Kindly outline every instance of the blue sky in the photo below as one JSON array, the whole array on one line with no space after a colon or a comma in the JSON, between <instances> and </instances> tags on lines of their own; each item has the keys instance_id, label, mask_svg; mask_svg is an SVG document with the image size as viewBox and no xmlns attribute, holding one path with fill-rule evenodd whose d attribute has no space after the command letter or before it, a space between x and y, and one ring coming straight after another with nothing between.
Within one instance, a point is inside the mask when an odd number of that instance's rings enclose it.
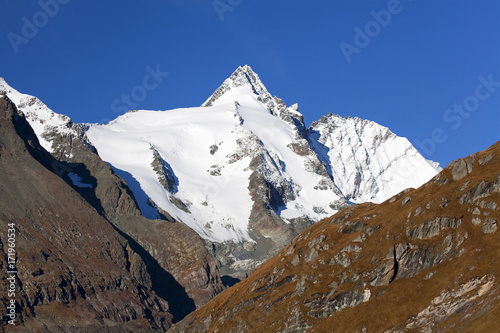
<instances>
[{"instance_id":1,"label":"blue sky","mask_svg":"<svg viewBox=\"0 0 500 333\"><path fill-rule=\"evenodd\" d=\"M329 112L372 120L388 127L398 135L407 137L425 157L446 165L454 159L485 149L500 139L500 4L498 0L413 0L367 1L339 0L335 1L181 0L108 1L43 0L39 1L3 1L0 25L0 75L17 90L37 96L56 112L67 114L76 122L106 122L118 116L125 104L112 104L123 95L135 91L137 109L163 110L181 107L199 106L240 65L248 64L257 72L270 92L289 104L298 103L308 125ZM160 71L156 81L147 81L148 90L144 90L144 79L150 71Z\"/></svg>"}]
</instances>

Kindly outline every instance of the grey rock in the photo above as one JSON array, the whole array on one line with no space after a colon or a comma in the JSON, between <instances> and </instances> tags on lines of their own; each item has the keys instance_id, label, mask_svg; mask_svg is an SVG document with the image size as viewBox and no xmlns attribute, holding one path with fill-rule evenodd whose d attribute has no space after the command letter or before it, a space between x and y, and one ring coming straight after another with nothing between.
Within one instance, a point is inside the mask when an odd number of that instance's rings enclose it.
<instances>
[{"instance_id":1,"label":"grey rock","mask_svg":"<svg viewBox=\"0 0 500 333\"><path fill-rule=\"evenodd\" d=\"M213 155L218 151L219 147L215 144L214 144L210 146L210 154Z\"/></svg>"},{"instance_id":2,"label":"grey rock","mask_svg":"<svg viewBox=\"0 0 500 333\"><path fill-rule=\"evenodd\" d=\"M478 226L482 223L482 219L478 217L473 217L471 221L473 225Z\"/></svg>"},{"instance_id":3,"label":"grey rock","mask_svg":"<svg viewBox=\"0 0 500 333\"><path fill-rule=\"evenodd\" d=\"M454 162L453 163L452 171L453 181L457 181L461 179L466 176L468 172L467 167L467 163L462 159L460 159Z\"/></svg>"},{"instance_id":4,"label":"grey rock","mask_svg":"<svg viewBox=\"0 0 500 333\"><path fill-rule=\"evenodd\" d=\"M495 154L494 153L490 153L490 154L483 158L479 160L479 164L482 165L486 164L487 163L492 160Z\"/></svg>"},{"instance_id":5,"label":"grey rock","mask_svg":"<svg viewBox=\"0 0 500 333\"><path fill-rule=\"evenodd\" d=\"M307 254L306 254L304 258L307 263L309 263L313 261L318 255L318 251L314 248L311 248Z\"/></svg>"},{"instance_id":6,"label":"grey rock","mask_svg":"<svg viewBox=\"0 0 500 333\"><path fill-rule=\"evenodd\" d=\"M411 202L412 198L410 197L406 197L402 200L401 205L402 206L410 202Z\"/></svg>"},{"instance_id":7,"label":"grey rock","mask_svg":"<svg viewBox=\"0 0 500 333\"><path fill-rule=\"evenodd\" d=\"M444 185L448 182L448 178L442 178L444 179L440 179L439 183L438 181L438 186L440 186Z\"/></svg>"},{"instance_id":8,"label":"grey rock","mask_svg":"<svg viewBox=\"0 0 500 333\"><path fill-rule=\"evenodd\" d=\"M497 220L493 218L489 218L483 223L482 228L482 229L485 234L489 234L497 231L498 225Z\"/></svg>"}]
</instances>

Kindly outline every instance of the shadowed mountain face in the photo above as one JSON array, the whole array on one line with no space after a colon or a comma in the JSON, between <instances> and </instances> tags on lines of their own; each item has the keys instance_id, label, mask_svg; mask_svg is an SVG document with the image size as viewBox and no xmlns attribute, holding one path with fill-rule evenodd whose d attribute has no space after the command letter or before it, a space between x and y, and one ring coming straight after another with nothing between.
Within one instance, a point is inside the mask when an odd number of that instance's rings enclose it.
<instances>
[{"instance_id":1,"label":"shadowed mountain face","mask_svg":"<svg viewBox=\"0 0 500 333\"><path fill-rule=\"evenodd\" d=\"M500 326L500 241L498 227L500 215L500 142L488 149L452 163L430 181L417 189L408 189L380 204L362 204L349 207L307 229L294 239L291 244L253 272L249 277L227 290L171 328L170 332L402 332L414 331L495 332Z\"/></svg>"},{"instance_id":2,"label":"shadowed mountain face","mask_svg":"<svg viewBox=\"0 0 500 333\"><path fill-rule=\"evenodd\" d=\"M6 308L11 299L15 300L17 316L15 326L4 322L8 318L2 315L2 327L10 330L52 332L75 330L92 332L109 327L110 331L120 332L150 330L161 330L169 327L172 321L167 301L156 295L148 265L134 248L134 244L123 237L80 196L43 164L50 165L53 161L51 155L39 146L37 138L24 118L3 95L0 100L0 218L2 230L0 234L0 277L3 286L7 286L8 250L7 228L15 223L16 277L16 297L1 292L2 308Z\"/></svg>"}]
</instances>

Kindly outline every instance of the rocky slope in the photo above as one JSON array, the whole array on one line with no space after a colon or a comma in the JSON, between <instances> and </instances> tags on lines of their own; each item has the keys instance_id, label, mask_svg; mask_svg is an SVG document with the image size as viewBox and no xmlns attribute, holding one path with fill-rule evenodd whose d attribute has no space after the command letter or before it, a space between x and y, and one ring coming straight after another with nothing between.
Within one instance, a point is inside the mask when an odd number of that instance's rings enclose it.
<instances>
[{"instance_id":1,"label":"rocky slope","mask_svg":"<svg viewBox=\"0 0 500 333\"><path fill-rule=\"evenodd\" d=\"M500 325L500 248L498 225L500 218L500 142L486 150L453 162L431 180L417 189L407 189L378 205L369 203L351 206L305 230L288 246L253 272L251 276L229 289L173 327L169 332L410 332L494 332Z\"/></svg>"},{"instance_id":2,"label":"rocky slope","mask_svg":"<svg viewBox=\"0 0 500 333\"><path fill-rule=\"evenodd\" d=\"M171 325L172 319L167 301L158 295L152 269L146 258L137 250L136 243L125 238L89 204L50 169L54 159L39 145L38 140L22 113L18 113L13 103L5 95L0 94L0 197L0 224L3 230L0 234L0 279L5 290L14 283L15 295L5 292L0 293L1 304L4 311L14 299L17 315L13 325L6 322L12 318L2 315L1 328L10 331L65 332L69 331L88 332L108 331L118 332L162 331ZM7 255L15 248L15 267L7 265L14 263ZM14 226L16 236L8 238L7 229ZM17 269L17 274L6 273ZM12 277L16 280L6 280Z\"/></svg>"}]
</instances>

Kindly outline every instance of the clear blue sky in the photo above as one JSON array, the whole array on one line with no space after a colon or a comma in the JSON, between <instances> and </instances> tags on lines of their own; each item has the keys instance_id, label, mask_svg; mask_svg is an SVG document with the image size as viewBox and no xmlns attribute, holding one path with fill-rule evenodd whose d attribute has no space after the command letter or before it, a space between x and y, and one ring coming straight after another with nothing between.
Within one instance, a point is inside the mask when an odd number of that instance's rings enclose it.
<instances>
[{"instance_id":1,"label":"clear blue sky","mask_svg":"<svg viewBox=\"0 0 500 333\"><path fill-rule=\"evenodd\" d=\"M17 90L37 96L56 112L67 114L76 122L107 122L120 114L111 106L114 100L136 88L137 108L159 110L200 105L240 65L248 64L258 73L270 92L280 97L289 105L297 102L308 124L329 112L373 120L389 128L398 135L406 137L427 157L444 165L455 159L486 148L500 139L500 0L433 0L369 1L338 0L334 1L180 0L107 1L43 0L46 9L37 1L3 1L0 25L0 74ZM142 90L148 67L169 73L168 77L160 77L161 82L147 81L150 91ZM452 108L465 102L469 111ZM355 31L356 27L369 36L364 38ZM381 23L376 23L372 10L378 15ZM137 95L146 91L148 96Z\"/></svg>"}]
</instances>

